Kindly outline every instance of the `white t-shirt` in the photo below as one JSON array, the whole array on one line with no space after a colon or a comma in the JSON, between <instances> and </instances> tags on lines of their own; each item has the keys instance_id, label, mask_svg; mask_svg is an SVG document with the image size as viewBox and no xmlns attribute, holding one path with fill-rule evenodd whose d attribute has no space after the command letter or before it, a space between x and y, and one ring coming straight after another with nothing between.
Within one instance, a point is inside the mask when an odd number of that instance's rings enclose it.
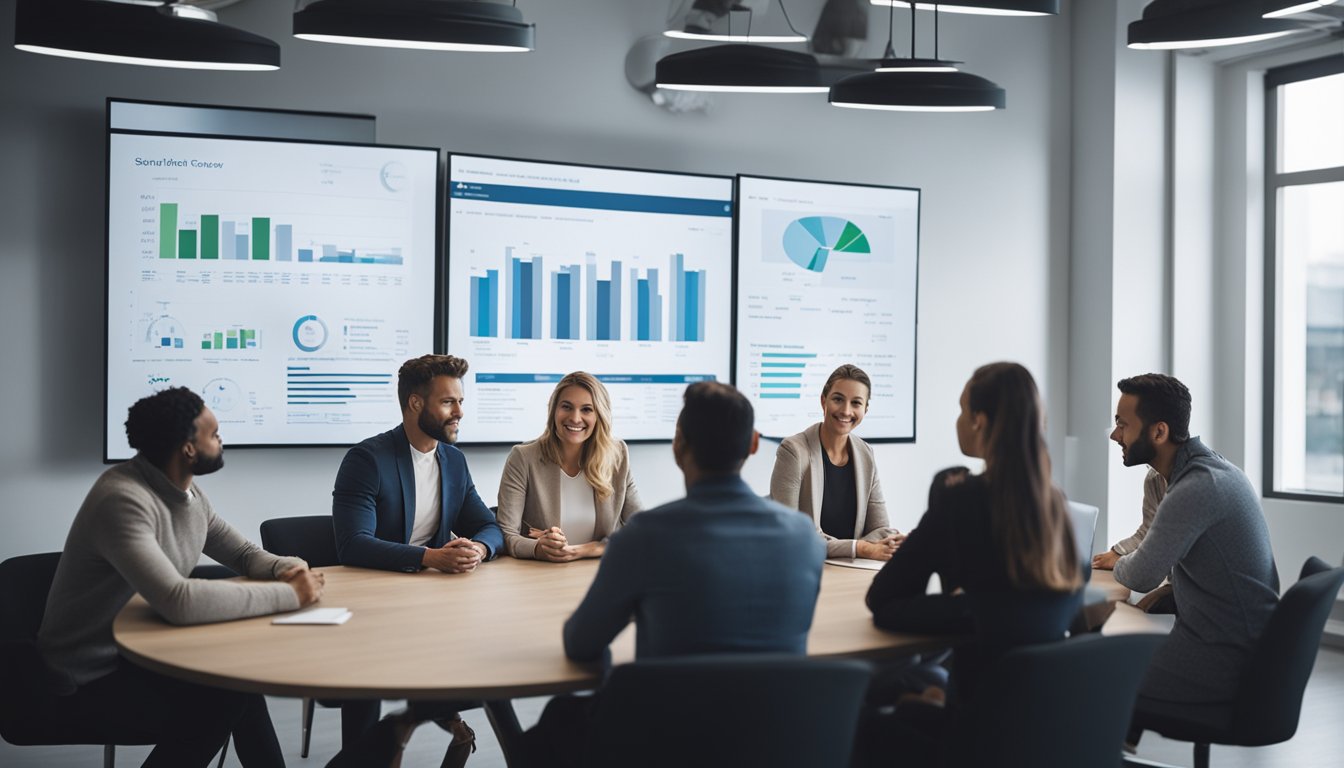
<instances>
[{"instance_id":1,"label":"white t-shirt","mask_svg":"<svg viewBox=\"0 0 1344 768\"><path fill-rule=\"evenodd\" d=\"M441 479L438 462L437 449L427 453L420 452L412 445L410 449L414 469L415 507L414 521L409 543L416 546L424 546L435 536L439 523L441 508Z\"/></svg>"},{"instance_id":2,"label":"white t-shirt","mask_svg":"<svg viewBox=\"0 0 1344 768\"><path fill-rule=\"evenodd\" d=\"M569 545L576 545L590 542L594 539L595 519L595 498L593 489L582 472L574 477L569 477L562 469L561 474L561 516L560 527L564 532Z\"/></svg>"}]
</instances>

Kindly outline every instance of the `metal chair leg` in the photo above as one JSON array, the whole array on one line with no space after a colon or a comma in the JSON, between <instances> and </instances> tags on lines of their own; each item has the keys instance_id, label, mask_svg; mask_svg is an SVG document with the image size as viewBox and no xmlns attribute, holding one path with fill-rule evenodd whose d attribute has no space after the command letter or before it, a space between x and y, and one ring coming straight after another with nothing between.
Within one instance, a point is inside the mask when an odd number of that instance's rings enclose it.
<instances>
[{"instance_id":1,"label":"metal chair leg","mask_svg":"<svg viewBox=\"0 0 1344 768\"><path fill-rule=\"evenodd\" d=\"M104 768L115 768L115 745L107 744L103 748L103 764Z\"/></svg>"},{"instance_id":2,"label":"metal chair leg","mask_svg":"<svg viewBox=\"0 0 1344 768\"><path fill-rule=\"evenodd\" d=\"M1209 768L1210 762L1210 745L1207 743L1194 743L1194 768Z\"/></svg>"},{"instance_id":3,"label":"metal chair leg","mask_svg":"<svg viewBox=\"0 0 1344 768\"><path fill-rule=\"evenodd\" d=\"M313 699L305 697L302 701L301 749L301 757L306 759L309 755L311 732L314 715L315 703Z\"/></svg>"},{"instance_id":4,"label":"metal chair leg","mask_svg":"<svg viewBox=\"0 0 1344 768\"><path fill-rule=\"evenodd\" d=\"M216 768L223 768L228 752L231 736L231 734L225 741L219 755L219 760Z\"/></svg>"}]
</instances>

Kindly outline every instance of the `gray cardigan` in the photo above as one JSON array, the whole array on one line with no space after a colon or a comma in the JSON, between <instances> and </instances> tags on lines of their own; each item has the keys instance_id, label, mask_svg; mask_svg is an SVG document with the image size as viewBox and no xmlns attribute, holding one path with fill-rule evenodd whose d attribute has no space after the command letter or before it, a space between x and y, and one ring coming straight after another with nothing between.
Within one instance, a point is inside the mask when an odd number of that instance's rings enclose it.
<instances>
[{"instance_id":1,"label":"gray cardigan","mask_svg":"<svg viewBox=\"0 0 1344 768\"><path fill-rule=\"evenodd\" d=\"M856 540L876 541L898 532L888 526L888 518L872 448L860 438L851 435L849 439L850 456L853 463L856 481L857 510L854 534L851 539L839 539L821 532L820 517L824 486L824 473L819 435L820 424L814 424L802 432L784 439L778 448L770 486L770 499L810 515L818 534L826 541L827 558L852 557Z\"/></svg>"},{"instance_id":2,"label":"gray cardigan","mask_svg":"<svg viewBox=\"0 0 1344 768\"><path fill-rule=\"evenodd\" d=\"M1152 591L1170 574L1178 614L1173 630L1155 655L1140 691L1145 697L1184 704L1229 702L1237 687L1243 666L1277 604L1279 583L1259 496L1241 470L1202 444L1198 438L1192 438L1179 448L1170 474L1167 492L1140 547L1117 561L1113 574L1118 582L1137 591Z\"/></svg>"},{"instance_id":3,"label":"gray cardigan","mask_svg":"<svg viewBox=\"0 0 1344 768\"><path fill-rule=\"evenodd\" d=\"M558 465L542 460L539 442L533 441L513 447L507 459L502 474L497 499L497 521L503 533L506 551L515 558L534 559L537 541L526 536L528 526L543 529L561 525L561 469ZM613 493L605 499L599 499L594 491L595 522L594 540L604 540L628 521L630 517L642 508L629 463L628 447L618 440L620 456L611 479Z\"/></svg>"},{"instance_id":4,"label":"gray cardigan","mask_svg":"<svg viewBox=\"0 0 1344 768\"><path fill-rule=\"evenodd\" d=\"M140 456L105 471L91 489L71 526L48 598L37 644L49 665L69 676L75 685L82 685L112 672L116 666L117 653L112 634L113 619L137 591L159 615L172 624L196 624L237 619L299 608L297 593L289 584L273 581L277 574L304 561L273 556L249 541L217 515L200 489L193 483L190 497L147 460ZM269 583L192 579L187 577L203 553L247 577Z\"/></svg>"}]
</instances>

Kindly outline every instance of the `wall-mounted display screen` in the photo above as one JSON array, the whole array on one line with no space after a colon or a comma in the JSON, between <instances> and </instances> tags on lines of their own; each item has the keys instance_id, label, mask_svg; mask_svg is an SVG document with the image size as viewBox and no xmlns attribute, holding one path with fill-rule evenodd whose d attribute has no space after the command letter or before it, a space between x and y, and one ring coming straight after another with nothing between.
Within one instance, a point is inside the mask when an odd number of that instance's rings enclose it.
<instances>
[{"instance_id":1,"label":"wall-mounted display screen","mask_svg":"<svg viewBox=\"0 0 1344 768\"><path fill-rule=\"evenodd\" d=\"M448 199L447 352L468 359L468 411L461 431L462 442L519 442L537 437L543 431L548 396L564 374L581 369L600 377L612 396L614 432L623 439L671 439L686 384L704 379L730 379L733 179L460 155L449 158Z\"/></svg>"},{"instance_id":2,"label":"wall-mounted display screen","mask_svg":"<svg viewBox=\"0 0 1344 768\"><path fill-rule=\"evenodd\" d=\"M856 364L872 378L871 408L856 433L868 440L913 440L915 436L915 386L919 212L920 192L914 189L738 176L738 266L735 383L754 403L758 431L770 437L788 437L820 419L820 393L829 374L842 363Z\"/></svg>"},{"instance_id":3,"label":"wall-mounted display screen","mask_svg":"<svg viewBox=\"0 0 1344 768\"><path fill-rule=\"evenodd\" d=\"M321 445L354 443L398 420L395 374L404 358L433 351L438 230L438 151L432 149L111 132L108 145L106 458L131 457L123 426L129 404L163 386L185 386L199 393L219 419L225 443L249 445Z\"/></svg>"}]
</instances>

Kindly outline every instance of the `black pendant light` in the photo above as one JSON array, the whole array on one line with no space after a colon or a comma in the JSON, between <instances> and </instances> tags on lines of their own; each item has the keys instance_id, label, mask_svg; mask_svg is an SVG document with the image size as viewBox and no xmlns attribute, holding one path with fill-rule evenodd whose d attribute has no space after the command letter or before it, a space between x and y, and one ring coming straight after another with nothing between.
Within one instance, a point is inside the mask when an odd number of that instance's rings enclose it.
<instances>
[{"instance_id":1,"label":"black pendant light","mask_svg":"<svg viewBox=\"0 0 1344 768\"><path fill-rule=\"evenodd\" d=\"M1006 107L1006 92L990 80L957 70L958 62L941 59L938 54L937 41L938 7L934 11L934 57L930 59L917 58L915 40L915 6L907 4L911 12L911 57L899 60L894 54L892 29L895 6L891 8L887 48L876 71L849 76L834 84L830 89L829 100L833 106L862 109L897 111L952 112L992 111Z\"/></svg>"},{"instance_id":2,"label":"black pendant light","mask_svg":"<svg viewBox=\"0 0 1344 768\"><path fill-rule=\"evenodd\" d=\"M888 5L901 8L916 7L920 10L932 10L936 8L946 12L984 15L1025 16L1058 15L1059 11L1059 0L947 0L943 2L920 2L912 3L907 0L870 0L872 5Z\"/></svg>"},{"instance_id":3,"label":"black pendant light","mask_svg":"<svg viewBox=\"0 0 1344 768\"><path fill-rule=\"evenodd\" d=\"M171 1L160 4L119 2L115 0L17 0L15 27L15 48L29 52L96 61L179 68L248 71L279 69L280 47L270 39L218 23L213 12Z\"/></svg>"},{"instance_id":4,"label":"black pendant light","mask_svg":"<svg viewBox=\"0 0 1344 768\"><path fill-rule=\"evenodd\" d=\"M702 48L668 55L658 61L655 68L656 86L663 89L716 92L788 93L819 93L829 91L822 81L820 67L816 58L810 54L757 45L728 44Z\"/></svg>"},{"instance_id":5,"label":"black pendant light","mask_svg":"<svg viewBox=\"0 0 1344 768\"><path fill-rule=\"evenodd\" d=\"M1277 18L1313 10L1335 4L1337 0L1263 0L1263 18Z\"/></svg>"},{"instance_id":6,"label":"black pendant light","mask_svg":"<svg viewBox=\"0 0 1344 768\"><path fill-rule=\"evenodd\" d=\"M477 0L314 0L293 13L293 36L306 40L366 46L473 52L526 52L534 49L535 25L524 22L522 14L515 6Z\"/></svg>"},{"instance_id":7,"label":"black pendant light","mask_svg":"<svg viewBox=\"0 0 1344 768\"><path fill-rule=\"evenodd\" d=\"M1275 18L1262 18L1263 10L1262 0L1155 0L1146 6L1141 19L1128 26L1128 47L1136 49L1198 49L1255 42L1288 35L1306 28L1300 22Z\"/></svg>"}]
</instances>

